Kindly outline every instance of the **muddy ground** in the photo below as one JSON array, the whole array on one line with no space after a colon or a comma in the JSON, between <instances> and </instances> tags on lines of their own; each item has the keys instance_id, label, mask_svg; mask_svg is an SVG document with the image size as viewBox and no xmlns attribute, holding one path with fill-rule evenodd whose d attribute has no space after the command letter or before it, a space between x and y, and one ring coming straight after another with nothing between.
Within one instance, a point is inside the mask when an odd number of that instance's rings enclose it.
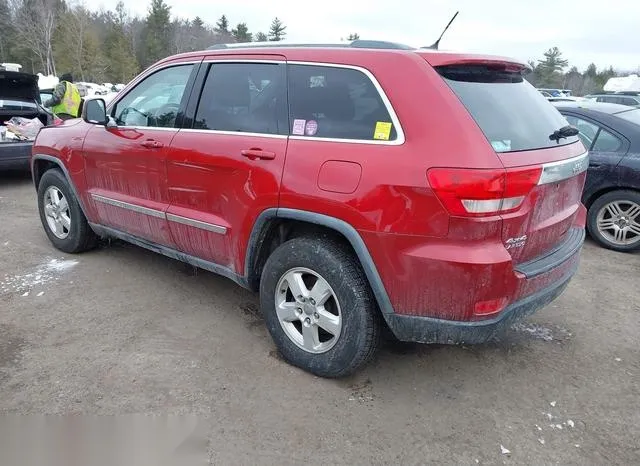
<instances>
[{"instance_id":1,"label":"muddy ground","mask_svg":"<svg viewBox=\"0 0 640 466\"><path fill-rule=\"evenodd\" d=\"M502 341L475 347L456 347L386 344L372 364L353 377L342 380L322 380L287 365L279 357L259 315L256 297L225 279L121 242L78 256L64 255L52 247L40 226L33 187L27 175L0 176L0 413L163 413L196 414L206 427L209 458L216 464L640 464L640 255L617 254L587 243L579 274L561 298L509 333Z\"/></svg>"}]
</instances>

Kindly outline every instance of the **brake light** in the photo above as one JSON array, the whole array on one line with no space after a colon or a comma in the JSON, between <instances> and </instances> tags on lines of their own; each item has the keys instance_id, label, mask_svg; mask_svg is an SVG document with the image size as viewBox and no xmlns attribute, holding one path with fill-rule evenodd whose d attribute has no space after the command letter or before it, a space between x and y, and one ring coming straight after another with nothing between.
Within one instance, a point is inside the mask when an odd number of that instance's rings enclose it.
<instances>
[{"instance_id":1,"label":"brake light","mask_svg":"<svg viewBox=\"0 0 640 466\"><path fill-rule=\"evenodd\" d=\"M428 182L436 195L451 215L462 216L483 217L511 212L519 209L525 198L539 182L543 167L534 168L498 169L474 169L440 168L430 169L427 173Z\"/></svg>"}]
</instances>

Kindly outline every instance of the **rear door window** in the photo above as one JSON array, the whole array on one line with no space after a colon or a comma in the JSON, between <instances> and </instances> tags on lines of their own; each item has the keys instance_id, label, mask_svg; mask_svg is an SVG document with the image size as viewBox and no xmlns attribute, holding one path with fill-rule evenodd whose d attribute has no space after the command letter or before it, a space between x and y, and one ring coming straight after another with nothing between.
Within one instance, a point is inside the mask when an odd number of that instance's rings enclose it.
<instances>
[{"instance_id":1,"label":"rear door window","mask_svg":"<svg viewBox=\"0 0 640 466\"><path fill-rule=\"evenodd\" d=\"M194 128L231 132L287 135L287 116L284 65L261 63L215 63L210 66L196 113Z\"/></svg>"},{"instance_id":2,"label":"rear door window","mask_svg":"<svg viewBox=\"0 0 640 466\"><path fill-rule=\"evenodd\" d=\"M624 145L622 140L610 132L600 126L574 115L566 115L566 120L580 131L579 136L586 148L593 151L602 152L617 152L622 150Z\"/></svg>"},{"instance_id":3,"label":"rear door window","mask_svg":"<svg viewBox=\"0 0 640 466\"><path fill-rule=\"evenodd\" d=\"M579 130L579 136L585 148L589 149L591 148L600 128L596 125L578 117L571 115L565 115L568 122Z\"/></svg>"},{"instance_id":4,"label":"rear door window","mask_svg":"<svg viewBox=\"0 0 640 466\"><path fill-rule=\"evenodd\" d=\"M550 135L567 124L565 118L531 85L525 80L519 71L511 71L503 65L454 65L438 67L436 69L470 113L496 152L513 152L556 147L560 145L571 144L578 140L577 136L563 138L558 141L550 139Z\"/></svg>"},{"instance_id":5,"label":"rear door window","mask_svg":"<svg viewBox=\"0 0 640 466\"><path fill-rule=\"evenodd\" d=\"M398 129L381 95L373 81L363 72L357 69L314 65L294 65L288 65L290 112L289 131L292 136L367 141L393 141L398 139Z\"/></svg>"}]
</instances>

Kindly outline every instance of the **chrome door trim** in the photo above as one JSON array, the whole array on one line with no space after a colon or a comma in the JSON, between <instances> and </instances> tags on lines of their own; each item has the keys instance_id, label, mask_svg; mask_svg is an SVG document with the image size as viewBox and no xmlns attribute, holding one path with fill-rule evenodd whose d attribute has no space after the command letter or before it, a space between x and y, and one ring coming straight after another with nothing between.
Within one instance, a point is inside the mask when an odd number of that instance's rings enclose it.
<instances>
[{"instance_id":1,"label":"chrome door trim","mask_svg":"<svg viewBox=\"0 0 640 466\"><path fill-rule=\"evenodd\" d=\"M173 214L167 213L165 218L169 221L197 228L224 235L227 231L226 227L197 220Z\"/></svg>"},{"instance_id":2,"label":"chrome door trim","mask_svg":"<svg viewBox=\"0 0 640 466\"><path fill-rule=\"evenodd\" d=\"M121 208L153 217L158 218L166 219L164 212L154 209L149 208L134 204L118 200L95 194L90 194L93 200L106 204Z\"/></svg>"}]
</instances>

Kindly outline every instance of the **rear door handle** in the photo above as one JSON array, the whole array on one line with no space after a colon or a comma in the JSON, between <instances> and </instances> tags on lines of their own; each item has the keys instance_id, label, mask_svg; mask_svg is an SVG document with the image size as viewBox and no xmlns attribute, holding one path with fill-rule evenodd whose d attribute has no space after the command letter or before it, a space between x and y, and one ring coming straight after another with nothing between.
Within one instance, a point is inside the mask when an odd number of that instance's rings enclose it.
<instances>
[{"instance_id":1,"label":"rear door handle","mask_svg":"<svg viewBox=\"0 0 640 466\"><path fill-rule=\"evenodd\" d=\"M162 142L153 140L152 139L148 139L148 140L142 142L141 145L146 148L161 148L165 146Z\"/></svg>"},{"instance_id":2,"label":"rear door handle","mask_svg":"<svg viewBox=\"0 0 640 466\"><path fill-rule=\"evenodd\" d=\"M241 151L241 155L248 158L252 160L258 159L267 160L271 160L275 159L276 155L274 152L266 151L256 148L250 149Z\"/></svg>"}]
</instances>

